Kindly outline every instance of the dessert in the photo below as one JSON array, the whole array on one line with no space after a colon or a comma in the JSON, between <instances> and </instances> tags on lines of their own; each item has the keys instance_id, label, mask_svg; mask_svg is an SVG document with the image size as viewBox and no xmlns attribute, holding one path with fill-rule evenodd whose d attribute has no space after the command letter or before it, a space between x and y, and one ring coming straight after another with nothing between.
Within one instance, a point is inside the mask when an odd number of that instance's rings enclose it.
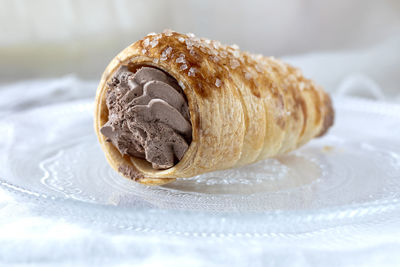
<instances>
[{"instance_id":1,"label":"dessert","mask_svg":"<svg viewBox=\"0 0 400 267\"><path fill-rule=\"evenodd\" d=\"M265 57L240 51L237 46L225 46L219 42L197 37L192 34L182 34L168 30L159 34L150 34L126 48L111 61L104 73L97 90L95 108L95 129L102 148L110 165L125 177L144 184L152 185L168 183L176 179L194 176L202 173L245 165L264 159L292 151L315 137L325 134L333 123L334 113L329 95L311 80L304 77L300 70L271 57Z\"/></svg>"}]
</instances>

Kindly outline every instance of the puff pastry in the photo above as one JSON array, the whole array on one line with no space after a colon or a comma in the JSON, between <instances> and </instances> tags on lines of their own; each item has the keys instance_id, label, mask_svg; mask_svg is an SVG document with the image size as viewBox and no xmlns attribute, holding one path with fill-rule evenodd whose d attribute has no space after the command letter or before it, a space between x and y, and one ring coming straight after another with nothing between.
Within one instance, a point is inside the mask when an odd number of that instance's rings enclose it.
<instances>
[{"instance_id":1,"label":"puff pastry","mask_svg":"<svg viewBox=\"0 0 400 267\"><path fill-rule=\"evenodd\" d=\"M104 71L96 94L94 126L98 139L110 165L124 176L140 183L150 185L159 185L173 181L177 178L191 177L202 173L245 165L264 159L292 151L315 137L323 135L333 123L334 113L329 95L311 80L304 77L300 70L272 57L266 57L243 52L236 46L226 46L219 42L197 37L192 34L182 34L168 30L158 34L150 34L126 48L113 59ZM109 111L105 100L110 80L114 74L123 65L133 72L142 66L155 67L167 73L177 80L187 99L192 127L192 140L182 159L173 167L163 170L154 169L146 160L121 154L112 143L106 141L105 136L100 133L100 129L108 120Z\"/></svg>"}]
</instances>

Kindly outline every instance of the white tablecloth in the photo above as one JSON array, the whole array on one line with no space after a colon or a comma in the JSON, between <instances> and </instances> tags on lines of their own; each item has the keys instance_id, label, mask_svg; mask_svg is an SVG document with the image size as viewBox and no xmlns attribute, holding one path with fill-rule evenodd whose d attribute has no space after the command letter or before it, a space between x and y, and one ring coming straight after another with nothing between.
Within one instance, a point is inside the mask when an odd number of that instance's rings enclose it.
<instances>
[{"instance_id":1,"label":"white tablecloth","mask_svg":"<svg viewBox=\"0 0 400 267\"><path fill-rule=\"evenodd\" d=\"M0 186L0 263L7 265L13 264L56 265L87 265L172 266L296 266L400 266L400 223L398 214L393 219L354 226L350 225L293 235L255 237L196 237L146 231L127 231L105 228L100 225L85 223L68 216L60 217L52 216L39 208L37 203L8 191ZM306 75L313 77L330 91L336 94L349 94L395 102L400 100L399 73L400 65L399 40L394 39L365 51L325 54L310 54L286 59L298 66L302 67ZM97 81L84 81L73 75L46 80L23 81L2 85L0 89L0 117L35 107L94 96Z\"/></svg>"}]
</instances>

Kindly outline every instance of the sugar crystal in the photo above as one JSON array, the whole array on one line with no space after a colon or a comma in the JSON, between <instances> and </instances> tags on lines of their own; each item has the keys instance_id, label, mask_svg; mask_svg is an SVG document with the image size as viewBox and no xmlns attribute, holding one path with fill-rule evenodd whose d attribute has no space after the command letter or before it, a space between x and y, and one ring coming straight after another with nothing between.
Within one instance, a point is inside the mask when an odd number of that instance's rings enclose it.
<instances>
[{"instance_id":1,"label":"sugar crystal","mask_svg":"<svg viewBox=\"0 0 400 267\"><path fill-rule=\"evenodd\" d=\"M172 36L172 32L174 32L170 29L167 29L162 32L167 36Z\"/></svg>"},{"instance_id":2,"label":"sugar crystal","mask_svg":"<svg viewBox=\"0 0 400 267\"><path fill-rule=\"evenodd\" d=\"M197 68L191 67L189 70L188 75L194 77L197 70L195 69Z\"/></svg>"},{"instance_id":3,"label":"sugar crystal","mask_svg":"<svg viewBox=\"0 0 400 267\"><path fill-rule=\"evenodd\" d=\"M185 64L184 64L180 66L180 70L184 70L188 68L189 67Z\"/></svg>"},{"instance_id":4,"label":"sugar crystal","mask_svg":"<svg viewBox=\"0 0 400 267\"><path fill-rule=\"evenodd\" d=\"M185 42L187 46L187 47L189 50L192 45L193 47L193 41L190 39L186 39Z\"/></svg>"},{"instance_id":5,"label":"sugar crystal","mask_svg":"<svg viewBox=\"0 0 400 267\"><path fill-rule=\"evenodd\" d=\"M175 62L178 63L186 63L185 56L184 54L180 54L180 55L176 60Z\"/></svg>"},{"instance_id":6,"label":"sugar crystal","mask_svg":"<svg viewBox=\"0 0 400 267\"><path fill-rule=\"evenodd\" d=\"M230 61L230 65L232 69L234 69L240 66L240 65L239 61L235 59L231 59Z\"/></svg>"},{"instance_id":7,"label":"sugar crystal","mask_svg":"<svg viewBox=\"0 0 400 267\"><path fill-rule=\"evenodd\" d=\"M250 80L252 77L251 73L247 72L245 72L245 78L248 80Z\"/></svg>"},{"instance_id":8,"label":"sugar crystal","mask_svg":"<svg viewBox=\"0 0 400 267\"><path fill-rule=\"evenodd\" d=\"M219 56L223 58L226 58L228 54L226 51L221 51L220 53L219 51Z\"/></svg>"},{"instance_id":9,"label":"sugar crystal","mask_svg":"<svg viewBox=\"0 0 400 267\"><path fill-rule=\"evenodd\" d=\"M200 50L204 53L208 53L207 49L203 47L200 47Z\"/></svg>"},{"instance_id":10,"label":"sugar crystal","mask_svg":"<svg viewBox=\"0 0 400 267\"><path fill-rule=\"evenodd\" d=\"M218 50L212 49L210 51L212 55L217 56L218 54Z\"/></svg>"},{"instance_id":11,"label":"sugar crystal","mask_svg":"<svg viewBox=\"0 0 400 267\"><path fill-rule=\"evenodd\" d=\"M221 80L217 78L215 84L218 88L219 87L221 86Z\"/></svg>"},{"instance_id":12,"label":"sugar crystal","mask_svg":"<svg viewBox=\"0 0 400 267\"><path fill-rule=\"evenodd\" d=\"M256 64L255 67L255 68L257 71L258 72L262 73L263 70L261 65L260 64Z\"/></svg>"},{"instance_id":13,"label":"sugar crystal","mask_svg":"<svg viewBox=\"0 0 400 267\"><path fill-rule=\"evenodd\" d=\"M214 41L213 44L213 45L215 49L219 49L219 48L221 45L222 44L218 41Z\"/></svg>"},{"instance_id":14,"label":"sugar crystal","mask_svg":"<svg viewBox=\"0 0 400 267\"><path fill-rule=\"evenodd\" d=\"M155 39L151 41L150 44L152 48L153 48L158 45L158 41L159 40Z\"/></svg>"},{"instance_id":15,"label":"sugar crystal","mask_svg":"<svg viewBox=\"0 0 400 267\"><path fill-rule=\"evenodd\" d=\"M161 56L163 57L167 57L171 54L172 50L172 47L166 47L168 48L164 49Z\"/></svg>"},{"instance_id":16,"label":"sugar crystal","mask_svg":"<svg viewBox=\"0 0 400 267\"><path fill-rule=\"evenodd\" d=\"M221 59L217 56L210 56L210 57L213 62L217 62Z\"/></svg>"}]
</instances>

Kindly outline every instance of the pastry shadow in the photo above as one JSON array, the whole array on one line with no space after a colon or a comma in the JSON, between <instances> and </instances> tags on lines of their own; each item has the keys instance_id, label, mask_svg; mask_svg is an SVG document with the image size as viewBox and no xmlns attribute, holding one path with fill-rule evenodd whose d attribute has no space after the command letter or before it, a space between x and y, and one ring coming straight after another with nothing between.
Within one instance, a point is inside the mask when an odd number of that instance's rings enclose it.
<instances>
[{"instance_id":1,"label":"pastry shadow","mask_svg":"<svg viewBox=\"0 0 400 267\"><path fill-rule=\"evenodd\" d=\"M257 193L273 193L285 191L308 185L319 179L322 175L322 169L316 160L301 154L298 153L294 154L289 154L270 159L265 160L249 165L243 167L208 173L185 179L177 179L177 181L161 186L163 188L176 190L184 192L192 192L206 194L214 194L219 195L223 194L244 195L249 195Z\"/></svg>"}]
</instances>

